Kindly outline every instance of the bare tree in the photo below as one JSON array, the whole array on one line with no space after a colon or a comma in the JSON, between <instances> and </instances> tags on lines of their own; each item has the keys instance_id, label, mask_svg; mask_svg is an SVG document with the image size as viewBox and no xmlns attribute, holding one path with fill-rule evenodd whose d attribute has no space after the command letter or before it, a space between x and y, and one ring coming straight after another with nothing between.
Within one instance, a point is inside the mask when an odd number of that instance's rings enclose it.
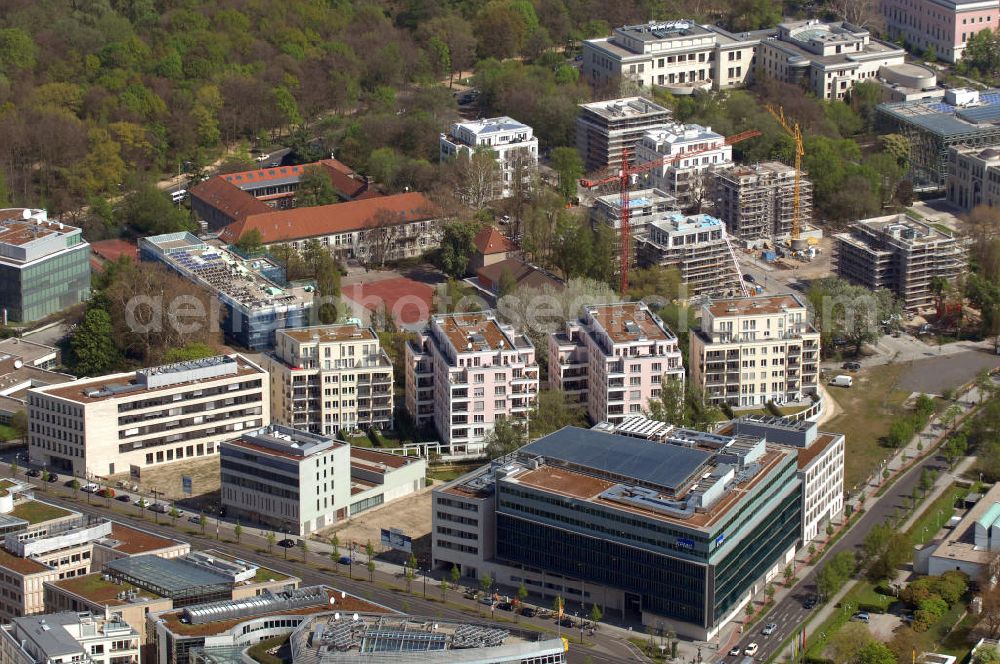
<instances>
[{"instance_id":1,"label":"bare tree","mask_svg":"<svg viewBox=\"0 0 1000 664\"><path fill-rule=\"evenodd\" d=\"M827 6L834 14L846 22L858 27L876 30L880 30L882 26L882 17L877 0L829 0Z\"/></svg>"},{"instance_id":2,"label":"bare tree","mask_svg":"<svg viewBox=\"0 0 1000 664\"><path fill-rule=\"evenodd\" d=\"M384 267L386 261L392 254L401 235L401 230L405 221L404 214L380 208L365 228L364 236L368 249L366 264L370 266Z\"/></svg>"},{"instance_id":3,"label":"bare tree","mask_svg":"<svg viewBox=\"0 0 1000 664\"><path fill-rule=\"evenodd\" d=\"M464 151L459 154L457 158L459 162L458 195L468 206L474 209L481 209L497 197L500 183L500 172L495 153L490 148L478 148L470 154Z\"/></svg>"},{"instance_id":4,"label":"bare tree","mask_svg":"<svg viewBox=\"0 0 1000 664\"><path fill-rule=\"evenodd\" d=\"M532 192L536 187L537 165L537 157L531 154L529 148L519 148L508 152L506 173L510 176L509 188L510 196L509 208L515 225L514 229L515 235L520 235L525 209Z\"/></svg>"}]
</instances>

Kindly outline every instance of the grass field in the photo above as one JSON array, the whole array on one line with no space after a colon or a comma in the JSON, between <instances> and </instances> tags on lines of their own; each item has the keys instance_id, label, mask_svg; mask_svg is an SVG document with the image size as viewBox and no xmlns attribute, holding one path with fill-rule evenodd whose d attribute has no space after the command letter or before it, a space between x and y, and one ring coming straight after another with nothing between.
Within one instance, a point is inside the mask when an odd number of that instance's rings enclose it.
<instances>
[{"instance_id":1,"label":"grass field","mask_svg":"<svg viewBox=\"0 0 1000 664\"><path fill-rule=\"evenodd\" d=\"M831 396L844 412L822 425L824 430L843 433L846 437L844 486L849 491L867 478L874 468L891 454L891 450L882 445L881 439L888 434L892 421L902 413L901 407L909 394L896 388L896 384L904 369L903 365L886 365L861 372L856 375L853 387L846 389L829 389Z\"/></svg>"},{"instance_id":2,"label":"grass field","mask_svg":"<svg viewBox=\"0 0 1000 664\"><path fill-rule=\"evenodd\" d=\"M938 531L954 514L956 501L968 493L968 489L952 486L936 500L925 508L917 508L924 510L920 518L916 520L907 533L914 545L922 544L932 539Z\"/></svg>"}]
</instances>

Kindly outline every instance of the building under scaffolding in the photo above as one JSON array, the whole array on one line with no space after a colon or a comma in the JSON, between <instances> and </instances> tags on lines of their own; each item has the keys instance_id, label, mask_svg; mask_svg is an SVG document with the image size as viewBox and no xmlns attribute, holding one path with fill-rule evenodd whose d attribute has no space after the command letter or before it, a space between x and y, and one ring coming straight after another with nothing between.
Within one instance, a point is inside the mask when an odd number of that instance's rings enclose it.
<instances>
[{"instance_id":1,"label":"building under scaffolding","mask_svg":"<svg viewBox=\"0 0 1000 664\"><path fill-rule=\"evenodd\" d=\"M715 193L716 213L725 224L730 235L749 245L758 245L764 241L788 239L791 235L794 208L795 168L779 162L767 162L751 166L737 166L720 171L716 174ZM812 206L812 186L809 180L800 178L800 226L804 229L811 218Z\"/></svg>"},{"instance_id":2,"label":"building under scaffolding","mask_svg":"<svg viewBox=\"0 0 1000 664\"><path fill-rule=\"evenodd\" d=\"M634 249L648 236L649 226L652 222L664 219L678 211L676 198L656 188L636 190L629 193L630 207L630 267L637 266L637 254ZM595 232L602 224L613 230L613 268L616 273L620 270L621 244L621 198L619 193L597 197L591 212L591 223Z\"/></svg>"},{"instance_id":3,"label":"building under scaffolding","mask_svg":"<svg viewBox=\"0 0 1000 664\"><path fill-rule=\"evenodd\" d=\"M637 240L638 263L642 266L654 265L677 268L690 295L732 296L741 294L740 283L741 273L724 226L721 221L706 214L688 216L678 213L673 213L665 219L653 221L648 226L647 237Z\"/></svg>"},{"instance_id":4,"label":"building under scaffolding","mask_svg":"<svg viewBox=\"0 0 1000 664\"><path fill-rule=\"evenodd\" d=\"M910 140L910 175L915 191L937 191L945 188L950 170L948 152L951 146L960 145L976 147L1000 144L1000 89L991 89L981 92L966 90L949 90L944 101L917 101L880 104L877 108L877 124L881 133L900 133Z\"/></svg>"}]
</instances>

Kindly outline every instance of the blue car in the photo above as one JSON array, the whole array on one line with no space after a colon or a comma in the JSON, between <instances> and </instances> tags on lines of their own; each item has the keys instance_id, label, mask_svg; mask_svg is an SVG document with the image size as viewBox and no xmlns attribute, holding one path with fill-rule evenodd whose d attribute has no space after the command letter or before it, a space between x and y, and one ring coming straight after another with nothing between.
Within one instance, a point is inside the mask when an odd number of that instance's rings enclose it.
<instances>
[{"instance_id":1,"label":"blue car","mask_svg":"<svg viewBox=\"0 0 1000 664\"><path fill-rule=\"evenodd\" d=\"M347 565L351 565L353 561L352 561L351 557L347 556L342 556L338 559L339 564Z\"/></svg>"}]
</instances>

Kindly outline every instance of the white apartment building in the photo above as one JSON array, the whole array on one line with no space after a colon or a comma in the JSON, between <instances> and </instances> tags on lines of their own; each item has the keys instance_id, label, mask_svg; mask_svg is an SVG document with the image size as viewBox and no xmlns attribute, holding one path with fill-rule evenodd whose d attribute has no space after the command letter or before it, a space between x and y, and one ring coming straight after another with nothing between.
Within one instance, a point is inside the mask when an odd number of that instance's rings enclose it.
<instances>
[{"instance_id":1,"label":"white apartment building","mask_svg":"<svg viewBox=\"0 0 1000 664\"><path fill-rule=\"evenodd\" d=\"M671 163L665 163L650 170L650 185L673 196L681 209L687 209L699 205L709 194L711 181L706 172L732 164L732 147L726 144L724 136L703 125L674 123L662 128L648 131L636 147L636 163L641 164L666 160L676 160ZM683 156L695 152L699 154L687 157Z\"/></svg>"},{"instance_id":2,"label":"white apartment building","mask_svg":"<svg viewBox=\"0 0 1000 664\"><path fill-rule=\"evenodd\" d=\"M703 306L700 327L690 334L690 378L703 393L707 403L715 405L727 404L732 407L765 405L769 402L784 403L818 393L820 333L809 323L806 303L796 294L713 300Z\"/></svg>"},{"instance_id":3,"label":"white apartment building","mask_svg":"<svg viewBox=\"0 0 1000 664\"><path fill-rule=\"evenodd\" d=\"M752 73L756 46L774 30L734 34L716 26L699 25L690 19L616 27L610 37L583 41L583 60L582 71L584 79L594 85L604 85L618 78L632 80L641 87L661 86L674 94L692 94L695 90L726 89L744 84Z\"/></svg>"},{"instance_id":4,"label":"white apartment building","mask_svg":"<svg viewBox=\"0 0 1000 664\"><path fill-rule=\"evenodd\" d=\"M426 471L426 460L351 446L344 442L278 425L271 425L221 445L221 500L229 516L236 516L245 522L299 535L306 535L421 489Z\"/></svg>"},{"instance_id":5,"label":"white apartment building","mask_svg":"<svg viewBox=\"0 0 1000 664\"><path fill-rule=\"evenodd\" d=\"M662 382L671 380L684 381L683 358L674 333L642 302L584 306L580 319L566 322L564 330L549 337L549 384L552 389L577 396L580 402L586 403L588 416L592 422L621 422L624 418L647 412L650 400L659 399Z\"/></svg>"},{"instance_id":6,"label":"white apartment building","mask_svg":"<svg viewBox=\"0 0 1000 664\"><path fill-rule=\"evenodd\" d=\"M215 455L219 442L232 438L241 431L259 428L270 419L266 371L241 355L229 355L167 365L31 389L28 396L29 454L30 462L81 477L113 475L171 462Z\"/></svg>"},{"instance_id":7,"label":"white apartment building","mask_svg":"<svg viewBox=\"0 0 1000 664\"><path fill-rule=\"evenodd\" d=\"M4 664L65 664L76 663L97 664L140 664L140 634L116 614L103 615L87 612L62 612L43 615L15 618L0 630L0 661Z\"/></svg>"},{"instance_id":8,"label":"white apartment building","mask_svg":"<svg viewBox=\"0 0 1000 664\"><path fill-rule=\"evenodd\" d=\"M451 126L449 133L440 135L439 142L441 160L455 158L461 154L467 158L477 149L488 149L494 154L499 168L499 182L496 187L495 198L506 198L512 195L513 182L519 177L523 182L530 180L537 168L538 154L538 139L534 137L532 128L507 116L457 123Z\"/></svg>"},{"instance_id":9,"label":"white apartment building","mask_svg":"<svg viewBox=\"0 0 1000 664\"><path fill-rule=\"evenodd\" d=\"M442 444L453 454L481 455L485 448L485 438L500 418L510 418L525 424L535 403L539 386L539 376L534 347L526 335L512 326L500 323L493 311L435 315L417 339L406 344L406 408L418 426L434 426Z\"/></svg>"},{"instance_id":10,"label":"white apartment building","mask_svg":"<svg viewBox=\"0 0 1000 664\"><path fill-rule=\"evenodd\" d=\"M280 330L276 332L274 354L266 357L264 364L270 374L270 410L274 422L312 433L334 435L341 430L350 431L374 427L380 430L392 429L393 420L393 367L374 330L355 323Z\"/></svg>"},{"instance_id":11,"label":"white apartment building","mask_svg":"<svg viewBox=\"0 0 1000 664\"><path fill-rule=\"evenodd\" d=\"M844 22L825 23L815 19L778 24L777 38L761 40L758 54L756 75L791 83L799 83L821 100L843 99L857 81L877 80L881 68L905 64L905 53L903 49L871 37L869 31Z\"/></svg>"}]
</instances>

